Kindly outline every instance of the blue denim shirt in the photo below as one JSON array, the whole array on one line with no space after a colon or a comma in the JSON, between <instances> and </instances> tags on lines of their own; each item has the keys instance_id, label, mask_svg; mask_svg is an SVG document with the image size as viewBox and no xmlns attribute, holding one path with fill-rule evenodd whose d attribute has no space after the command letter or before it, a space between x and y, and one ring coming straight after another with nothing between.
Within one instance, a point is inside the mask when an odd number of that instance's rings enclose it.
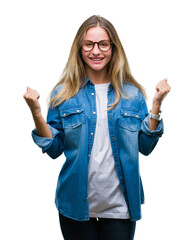
<instances>
[{"instance_id":1,"label":"blue denim shirt","mask_svg":"<svg viewBox=\"0 0 194 240\"><path fill-rule=\"evenodd\" d=\"M88 165L93 144L95 132L97 117L95 87L91 80L87 78L86 82L75 96L67 100L54 109L50 107L48 111L47 122L51 130L53 138L44 138L37 135L35 129L32 133L33 140L38 146L42 148L43 153L47 153L51 158L55 159L63 153L65 154L66 160L59 175L56 192L56 198L55 202L58 209L64 216L80 221L84 221L89 220L89 210L87 194L88 170ZM161 120L156 131L149 131L149 121L146 103L143 95L138 89L129 83L124 83L124 90L130 95L130 100L122 97L116 107L107 111L108 123L110 139L114 160L122 191L128 207L132 222L141 219L141 204L144 203L144 197L143 188L139 171L139 151L146 156L151 153L163 132L163 121ZM114 102L115 98L115 92L113 86L110 84L107 95L108 99L108 105ZM58 92L61 86L58 86L53 93L53 97Z\"/></svg>"}]
</instances>

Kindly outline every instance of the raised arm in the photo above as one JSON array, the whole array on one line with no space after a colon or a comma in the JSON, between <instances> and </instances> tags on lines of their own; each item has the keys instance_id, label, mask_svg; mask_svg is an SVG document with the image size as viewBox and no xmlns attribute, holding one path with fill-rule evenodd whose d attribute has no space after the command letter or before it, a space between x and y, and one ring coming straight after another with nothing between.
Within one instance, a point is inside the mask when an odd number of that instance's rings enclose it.
<instances>
[{"instance_id":1,"label":"raised arm","mask_svg":"<svg viewBox=\"0 0 194 240\"><path fill-rule=\"evenodd\" d=\"M158 115L160 111L162 102L165 97L170 91L171 88L170 87L167 82L167 79L163 79L158 83L156 87L156 91L155 95L153 99L153 103L151 113ZM149 118L149 127L151 131L156 130L158 126L159 123L160 122L154 119Z\"/></svg>"}]
</instances>

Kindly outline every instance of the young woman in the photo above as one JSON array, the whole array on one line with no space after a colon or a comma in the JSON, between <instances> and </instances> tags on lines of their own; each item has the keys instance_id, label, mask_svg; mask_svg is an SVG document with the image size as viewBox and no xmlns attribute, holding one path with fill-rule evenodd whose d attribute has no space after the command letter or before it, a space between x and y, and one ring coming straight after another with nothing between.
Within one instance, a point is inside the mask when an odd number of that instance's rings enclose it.
<instances>
[{"instance_id":1,"label":"young woman","mask_svg":"<svg viewBox=\"0 0 194 240\"><path fill-rule=\"evenodd\" d=\"M38 100L40 96L38 92L28 87L24 97L31 110L36 128L32 133L33 141L54 160L64 152L66 159L60 173L56 193L56 205L59 212L60 225L64 239L115 240L128 240L134 238L136 221L141 218L141 205L144 201L143 189L139 171L139 151L146 156L151 153L163 132L163 123L160 117L160 110L163 99L170 90L166 78L157 84L152 108L149 114L146 106L144 89L131 75L126 56L116 31L110 22L99 16L92 16L83 23L77 33L71 49L69 58L60 81L53 89L47 119L47 123L43 118Z\"/></svg>"}]
</instances>

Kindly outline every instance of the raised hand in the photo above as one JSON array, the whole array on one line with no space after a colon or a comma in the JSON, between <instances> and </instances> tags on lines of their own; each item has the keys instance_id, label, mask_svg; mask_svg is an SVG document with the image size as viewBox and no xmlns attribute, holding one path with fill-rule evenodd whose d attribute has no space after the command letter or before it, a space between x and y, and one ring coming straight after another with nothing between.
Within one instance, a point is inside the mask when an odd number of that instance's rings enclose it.
<instances>
[{"instance_id":1,"label":"raised hand","mask_svg":"<svg viewBox=\"0 0 194 240\"><path fill-rule=\"evenodd\" d=\"M159 106L161 105L163 100L167 95L170 91L171 89L168 83L167 84L167 80L166 78L162 80L157 84L156 88L156 92L153 100L153 106L154 104Z\"/></svg>"},{"instance_id":2,"label":"raised hand","mask_svg":"<svg viewBox=\"0 0 194 240\"><path fill-rule=\"evenodd\" d=\"M26 92L23 96L27 103L30 109L31 110L35 125L36 129L37 135L42 136L40 137L52 138L52 134L49 127L43 117L41 113L41 108L38 100L40 97L39 93L35 90L34 90L29 87L27 87L27 91Z\"/></svg>"},{"instance_id":3,"label":"raised hand","mask_svg":"<svg viewBox=\"0 0 194 240\"><path fill-rule=\"evenodd\" d=\"M40 94L35 90L30 88L31 87L27 87L27 91L26 92L23 96L27 103L33 115L37 115L41 113L41 109L38 99L40 98Z\"/></svg>"},{"instance_id":4,"label":"raised hand","mask_svg":"<svg viewBox=\"0 0 194 240\"><path fill-rule=\"evenodd\" d=\"M156 85L156 92L153 99L153 103L151 111L151 113L158 115L159 114L162 102L167 95L170 91L171 89L168 83L166 78L162 80ZM151 131L157 129L159 122L157 120L153 119L149 119L149 127Z\"/></svg>"}]
</instances>

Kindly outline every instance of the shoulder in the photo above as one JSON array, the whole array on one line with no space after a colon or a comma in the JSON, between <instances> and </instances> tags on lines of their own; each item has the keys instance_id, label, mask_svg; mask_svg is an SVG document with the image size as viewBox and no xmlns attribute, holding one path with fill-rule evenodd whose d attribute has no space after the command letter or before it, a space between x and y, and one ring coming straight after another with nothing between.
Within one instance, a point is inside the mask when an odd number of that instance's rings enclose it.
<instances>
[{"instance_id":1,"label":"shoulder","mask_svg":"<svg viewBox=\"0 0 194 240\"><path fill-rule=\"evenodd\" d=\"M128 82L125 82L123 86L123 90L122 92L123 96L121 97L122 101L123 102L127 104L138 105L140 107L145 104L146 104L146 99L144 95L139 88Z\"/></svg>"},{"instance_id":2,"label":"shoulder","mask_svg":"<svg viewBox=\"0 0 194 240\"><path fill-rule=\"evenodd\" d=\"M51 98L52 98L58 94L62 89L64 86L63 84L61 84L57 85L52 91L51 94Z\"/></svg>"},{"instance_id":3,"label":"shoulder","mask_svg":"<svg viewBox=\"0 0 194 240\"><path fill-rule=\"evenodd\" d=\"M140 115L145 113L143 112L147 112L147 109L146 100L143 93L141 92L139 88L128 82L123 85L123 95L125 95L121 97L121 105L120 105L122 109L128 109L131 111L138 113L139 116L142 116ZM127 97L124 96L128 95L127 96Z\"/></svg>"},{"instance_id":4,"label":"shoulder","mask_svg":"<svg viewBox=\"0 0 194 240\"><path fill-rule=\"evenodd\" d=\"M136 97L141 99L143 96L142 92L138 89L140 88L138 88L132 84L128 82L126 82L123 84L123 88L124 92L122 93L126 94L125 93L129 94L130 97Z\"/></svg>"}]
</instances>

